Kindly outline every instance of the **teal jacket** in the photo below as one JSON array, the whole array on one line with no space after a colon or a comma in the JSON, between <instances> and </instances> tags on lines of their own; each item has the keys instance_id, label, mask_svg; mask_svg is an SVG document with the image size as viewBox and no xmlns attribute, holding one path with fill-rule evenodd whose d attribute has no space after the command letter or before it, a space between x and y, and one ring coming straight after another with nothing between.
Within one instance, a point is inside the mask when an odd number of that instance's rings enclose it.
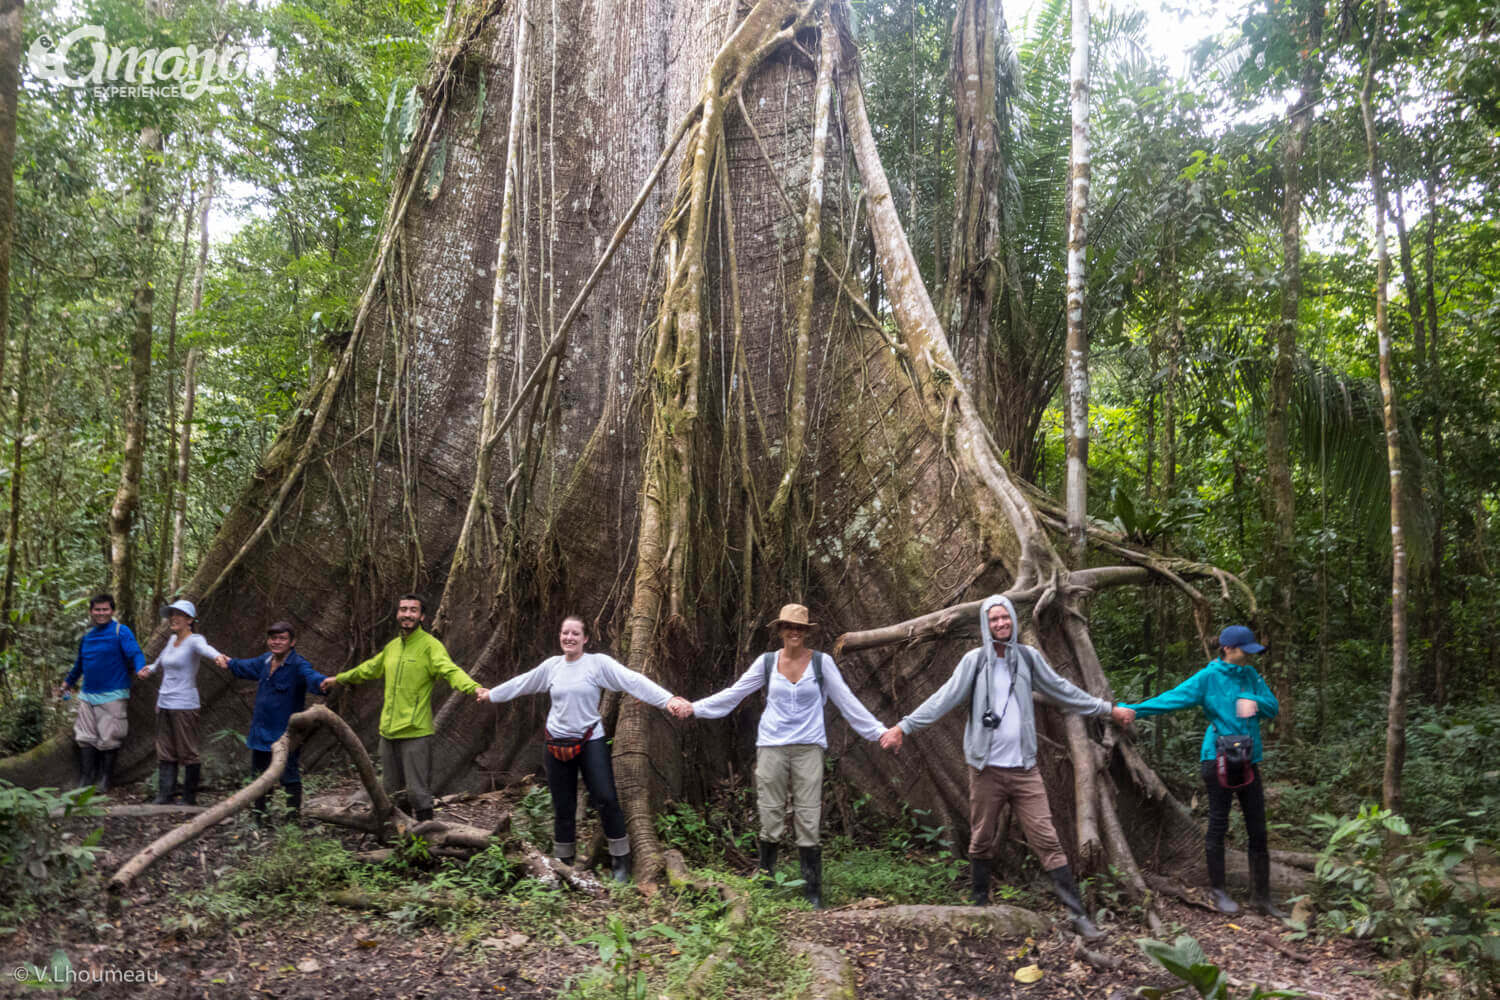
<instances>
[{"instance_id":1,"label":"teal jacket","mask_svg":"<svg viewBox=\"0 0 1500 1000\"><path fill-rule=\"evenodd\" d=\"M1209 723L1201 745L1200 761L1216 760L1216 735L1252 735L1254 744L1253 762L1261 762L1263 750L1260 728L1261 719L1275 718L1279 711L1279 702L1252 665L1235 666L1217 658L1178 686L1144 702L1124 705L1143 718L1195 706L1202 709ZM1256 716L1244 719L1236 717L1236 700L1241 697L1253 699L1260 707Z\"/></svg>"}]
</instances>

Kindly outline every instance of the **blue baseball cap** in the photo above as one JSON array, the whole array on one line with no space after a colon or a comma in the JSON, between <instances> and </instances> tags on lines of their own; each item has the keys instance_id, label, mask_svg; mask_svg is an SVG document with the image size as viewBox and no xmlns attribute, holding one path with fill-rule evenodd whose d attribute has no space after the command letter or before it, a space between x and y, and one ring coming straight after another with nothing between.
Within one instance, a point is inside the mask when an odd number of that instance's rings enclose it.
<instances>
[{"instance_id":1,"label":"blue baseball cap","mask_svg":"<svg viewBox=\"0 0 1500 1000\"><path fill-rule=\"evenodd\" d=\"M1218 640L1219 645L1223 647L1236 647L1252 654L1264 653L1266 647L1256 641L1255 635L1248 627L1240 625L1233 625L1225 628L1219 635Z\"/></svg>"}]
</instances>

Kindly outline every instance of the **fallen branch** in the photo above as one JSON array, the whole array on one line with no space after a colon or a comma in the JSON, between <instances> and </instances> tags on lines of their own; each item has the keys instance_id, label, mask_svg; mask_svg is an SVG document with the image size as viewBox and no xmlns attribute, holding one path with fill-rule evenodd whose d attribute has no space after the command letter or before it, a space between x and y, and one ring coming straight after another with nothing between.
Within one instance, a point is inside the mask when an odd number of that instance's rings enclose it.
<instances>
[{"instance_id":1,"label":"fallen branch","mask_svg":"<svg viewBox=\"0 0 1500 1000\"><path fill-rule=\"evenodd\" d=\"M196 838L213 826L248 807L272 789L282 775L291 750L302 743L311 731L321 725L330 728L352 758L370 796L378 822L377 829L383 829L385 819L393 813L400 819L402 828L412 825L411 819L394 808L375 775L373 765L359 740L347 723L325 706L317 705L291 716L286 732L273 744L271 764L245 788L160 837L134 856L112 876L107 886L113 895L120 895L139 874L161 857Z\"/></svg>"},{"instance_id":2,"label":"fallen branch","mask_svg":"<svg viewBox=\"0 0 1500 1000\"><path fill-rule=\"evenodd\" d=\"M1088 949L1081 937L1075 937L1073 956L1102 971L1117 971L1125 964L1123 959L1104 952Z\"/></svg>"},{"instance_id":3,"label":"fallen branch","mask_svg":"<svg viewBox=\"0 0 1500 1000\"><path fill-rule=\"evenodd\" d=\"M604 891L603 885L598 879L580 872L570 866L543 854L529 844L523 843L523 863L532 876L546 884L555 884L560 881L577 891L592 897L600 897Z\"/></svg>"}]
</instances>

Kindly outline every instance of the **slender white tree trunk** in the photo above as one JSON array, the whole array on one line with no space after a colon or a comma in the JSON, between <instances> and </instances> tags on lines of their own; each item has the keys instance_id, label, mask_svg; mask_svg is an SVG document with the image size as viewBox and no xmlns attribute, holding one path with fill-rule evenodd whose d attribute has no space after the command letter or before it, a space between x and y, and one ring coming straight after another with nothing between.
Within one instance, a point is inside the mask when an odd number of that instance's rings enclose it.
<instances>
[{"instance_id":1,"label":"slender white tree trunk","mask_svg":"<svg viewBox=\"0 0 1500 1000\"><path fill-rule=\"evenodd\" d=\"M1075 566L1082 565L1085 547L1089 421L1089 391L1088 348L1084 309L1085 298L1086 218L1091 173L1088 128L1089 69L1089 0L1072 0L1071 102L1072 132L1070 172L1071 185L1067 253L1067 335L1066 346L1067 426L1066 449L1066 501L1070 562Z\"/></svg>"}]
</instances>

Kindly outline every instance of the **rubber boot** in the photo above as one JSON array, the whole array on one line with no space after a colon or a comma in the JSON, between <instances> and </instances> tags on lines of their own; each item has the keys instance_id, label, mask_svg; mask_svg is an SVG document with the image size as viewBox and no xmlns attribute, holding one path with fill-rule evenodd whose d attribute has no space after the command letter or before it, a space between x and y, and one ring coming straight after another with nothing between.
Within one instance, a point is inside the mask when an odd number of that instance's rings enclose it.
<instances>
[{"instance_id":1,"label":"rubber boot","mask_svg":"<svg viewBox=\"0 0 1500 1000\"><path fill-rule=\"evenodd\" d=\"M107 792L111 785L113 778L113 771L117 753L116 749L99 751L99 760L96 787L101 792Z\"/></svg>"},{"instance_id":2,"label":"rubber boot","mask_svg":"<svg viewBox=\"0 0 1500 1000\"><path fill-rule=\"evenodd\" d=\"M1253 904L1259 912L1274 919L1282 921L1288 919L1287 914L1273 903L1270 887L1270 859L1268 853L1250 853L1249 864L1253 886Z\"/></svg>"},{"instance_id":3,"label":"rubber boot","mask_svg":"<svg viewBox=\"0 0 1500 1000\"><path fill-rule=\"evenodd\" d=\"M154 802L156 804L170 804L177 791L177 782L178 766L176 762L158 761L158 786Z\"/></svg>"},{"instance_id":4,"label":"rubber boot","mask_svg":"<svg viewBox=\"0 0 1500 1000\"><path fill-rule=\"evenodd\" d=\"M415 810L414 817L418 823L430 821L434 818L434 812L433 808L429 807L428 808Z\"/></svg>"},{"instance_id":5,"label":"rubber boot","mask_svg":"<svg viewBox=\"0 0 1500 1000\"><path fill-rule=\"evenodd\" d=\"M1210 889L1210 900L1215 910L1222 914L1229 915L1234 915L1238 913L1240 908L1224 888L1215 886Z\"/></svg>"},{"instance_id":6,"label":"rubber boot","mask_svg":"<svg viewBox=\"0 0 1500 1000\"><path fill-rule=\"evenodd\" d=\"M1071 915L1073 929L1086 941L1096 941L1106 936L1090 919L1084 906L1069 864L1047 871L1057 896Z\"/></svg>"},{"instance_id":7,"label":"rubber boot","mask_svg":"<svg viewBox=\"0 0 1500 1000\"><path fill-rule=\"evenodd\" d=\"M79 772L78 781L76 787L81 789L93 785L97 776L99 750L95 747L87 744L76 744L77 757Z\"/></svg>"},{"instance_id":8,"label":"rubber boot","mask_svg":"<svg viewBox=\"0 0 1500 1000\"><path fill-rule=\"evenodd\" d=\"M632 857L630 853L619 855L611 855L611 867L614 879L618 883L625 883L630 880L632 867Z\"/></svg>"},{"instance_id":9,"label":"rubber boot","mask_svg":"<svg viewBox=\"0 0 1500 1000\"><path fill-rule=\"evenodd\" d=\"M761 840L758 845L757 877L762 884L773 884L779 846L776 842Z\"/></svg>"},{"instance_id":10,"label":"rubber boot","mask_svg":"<svg viewBox=\"0 0 1500 1000\"><path fill-rule=\"evenodd\" d=\"M976 906L988 906L990 901L991 860L986 858L971 858L970 862L971 884L971 903Z\"/></svg>"},{"instance_id":11,"label":"rubber boot","mask_svg":"<svg viewBox=\"0 0 1500 1000\"><path fill-rule=\"evenodd\" d=\"M821 896L822 870L820 847L799 847L800 874L804 883L804 896L815 911L823 908Z\"/></svg>"},{"instance_id":12,"label":"rubber boot","mask_svg":"<svg viewBox=\"0 0 1500 1000\"><path fill-rule=\"evenodd\" d=\"M184 778L182 786L182 802L187 805L197 805L197 794L201 777L201 763L192 763L185 765Z\"/></svg>"},{"instance_id":13,"label":"rubber boot","mask_svg":"<svg viewBox=\"0 0 1500 1000\"><path fill-rule=\"evenodd\" d=\"M294 822L300 817L300 810L302 802L302 785L299 781L283 786L286 794L289 811Z\"/></svg>"}]
</instances>

